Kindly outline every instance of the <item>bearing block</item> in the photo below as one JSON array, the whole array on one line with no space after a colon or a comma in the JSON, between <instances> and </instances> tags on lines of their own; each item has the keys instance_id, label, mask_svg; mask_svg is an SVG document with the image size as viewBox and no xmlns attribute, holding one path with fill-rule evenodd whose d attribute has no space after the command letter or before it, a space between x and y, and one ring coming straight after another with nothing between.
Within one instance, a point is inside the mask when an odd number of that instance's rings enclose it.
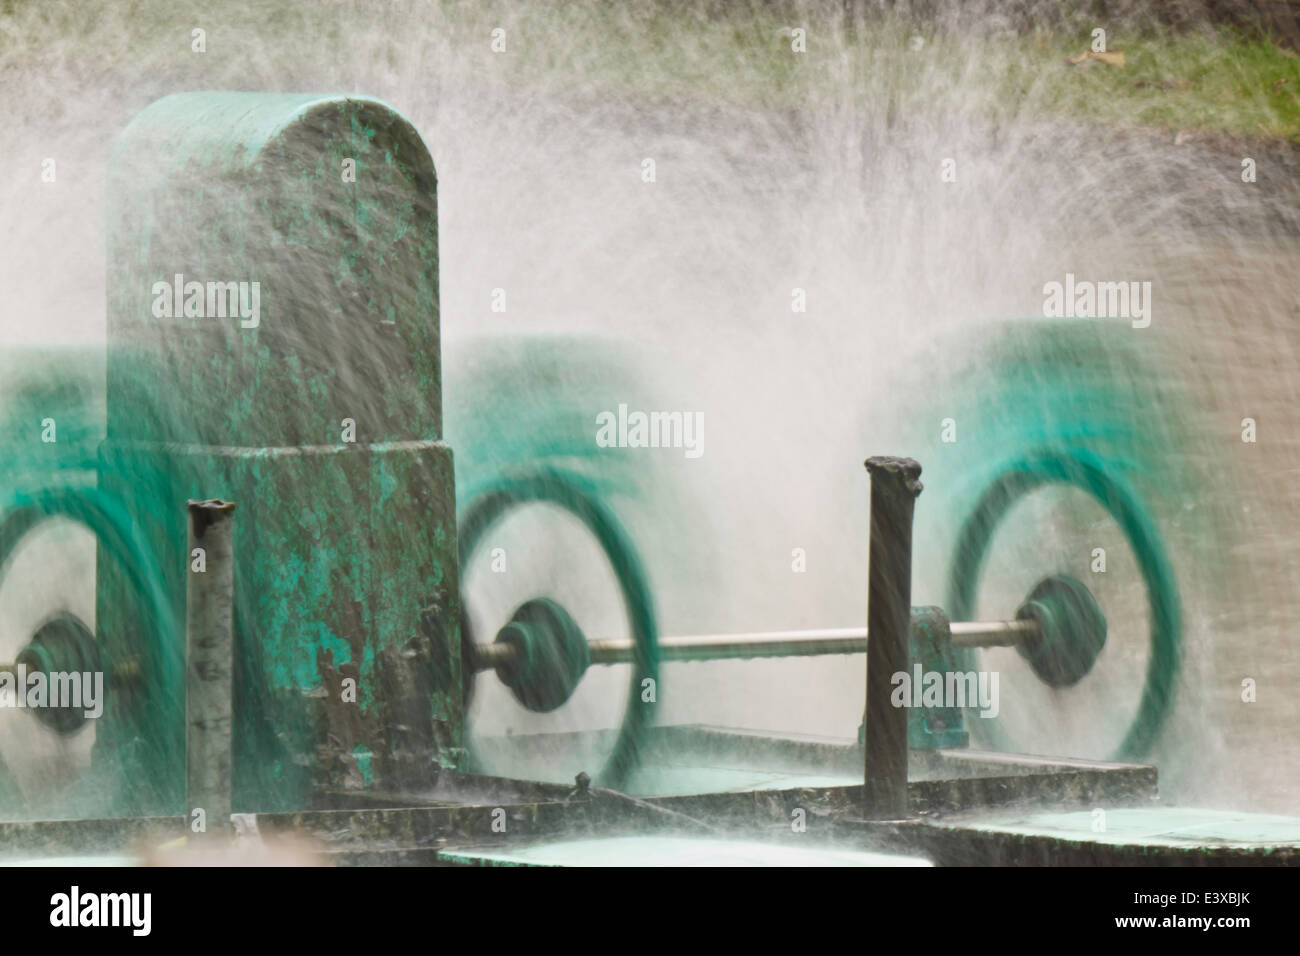
<instances>
[{"instance_id":1,"label":"bearing block","mask_svg":"<svg viewBox=\"0 0 1300 956\"><path fill-rule=\"evenodd\" d=\"M462 724L460 677L454 483L451 450L442 440L436 180L432 157L411 123L386 104L366 97L224 93L178 94L155 102L134 119L116 145L109 179L107 437L100 454L100 484L128 501L158 560L181 622L187 574L202 573L200 555L186 553L185 500L217 497L237 502L235 610L234 810L300 809L326 790L423 787L460 758ZM97 623L110 656L141 658L143 678L114 696L97 740L96 759L122 762L123 812L178 812L184 793L184 634L165 646L139 646L138 616L114 567L100 555ZM432 607L445 647L431 649L421 615Z\"/></svg>"}]
</instances>

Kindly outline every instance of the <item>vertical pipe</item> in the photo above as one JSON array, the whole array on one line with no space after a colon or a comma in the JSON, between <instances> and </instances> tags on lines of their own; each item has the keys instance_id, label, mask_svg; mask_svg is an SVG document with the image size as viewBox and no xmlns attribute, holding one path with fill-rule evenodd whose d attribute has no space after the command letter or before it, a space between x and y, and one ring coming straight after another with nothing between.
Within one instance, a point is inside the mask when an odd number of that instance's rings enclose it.
<instances>
[{"instance_id":1,"label":"vertical pipe","mask_svg":"<svg viewBox=\"0 0 1300 956\"><path fill-rule=\"evenodd\" d=\"M919 463L907 458L873 457L864 462L871 478L871 512L869 558L868 620L864 771L865 815L871 819L898 819L907 816L907 709L891 706L892 674L908 671L908 642L910 622L911 549L914 502L922 489Z\"/></svg>"},{"instance_id":2,"label":"vertical pipe","mask_svg":"<svg viewBox=\"0 0 1300 956\"><path fill-rule=\"evenodd\" d=\"M189 534L187 556L187 723L186 764L187 812L192 826L194 810L202 808L207 832L225 834L229 831L232 806L231 756L233 640L233 502L214 500L187 502Z\"/></svg>"}]
</instances>

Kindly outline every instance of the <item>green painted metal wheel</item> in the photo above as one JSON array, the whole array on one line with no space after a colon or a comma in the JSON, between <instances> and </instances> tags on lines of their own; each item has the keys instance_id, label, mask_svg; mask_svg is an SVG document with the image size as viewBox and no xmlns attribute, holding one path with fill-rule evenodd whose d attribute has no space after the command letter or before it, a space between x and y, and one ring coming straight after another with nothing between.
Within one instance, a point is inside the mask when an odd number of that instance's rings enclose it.
<instances>
[{"instance_id":1,"label":"green painted metal wheel","mask_svg":"<svg viewBox=\"0 0 1300 956\"><path fill-rule=\"evenodd\" d=\"M548 468L504 477L469 495L469 502L458 523L460 567L466 569L488 530L513 509L532 502L555 505L577 518L597 540L616 575L634 643L631 682L627 703L615 744L596 780L600 785L617 789L623 788L639 760L646 735L653 719L653 702L642 702L644 682L650 679L659 694L657 629L651 596L641 561L618 520L602 501L592 485L579 476L556 469ZM462 642L473 651L467 618L462 616ZM468 692L474 676L467 670L464 680Z\"/></svg>"},{"instance_id":2,"label":"green painted metal wheel","mask_svg":"<svg viewBox=\"0 0 1300 956\"><path fill-rule=\"evenodd\" d=\"M130 743L125 756L96 760L92 770L93 782L88 782L77 800L92 803L98 813L133 812L130 795L145 776L145 785L179 757L167 746L171 738L152 722L166 720L164 702L174 696L178 670L183 664L182 642L177 641L174 616L162 585L162 574L130 515L121 502L96 487L55 487L33 492L11 493L0 509L0 580L23 540L42 523L62 518L85 528L97 539L102 562L106 557L116 565L123 578L138 627L130 635L114 635L110 642L98 634L98 658L109 682L115 669L128 661L114 659L129 654L132 675L128 683L116 683L109 687L95 753L102 755L113 749L103 745L106 737ZM90 812L88 807L78 807L74 812Z\"/></svg>"},{"instance_id":3,"label":"green painted metal wheel","mask_svg":"<svg viewBox=\"0 0 1300 956\"><path fill-rule=\"evenodd\" d=\"M1025 495L1046 485L1062 485L1083 490L1099 503L1120 526L1136 558L1145 584L1150 618L1150 652L1141 699L1134 719L1112 758L1120 761L1142 758L1151 750L1171 709L1180 660L1181 608L1174 572L1153 520L1134 491L1096 456L1077 450L1040 450L1011 461L981 495L959 533L948 576L948 608L952 620L973 620L982 569L995 531L1012 506ZM1013 749L1003 732L982 727L982 720L970 722L990 736L990 743L1003 749Z\"/></svg>"}]
</instances>

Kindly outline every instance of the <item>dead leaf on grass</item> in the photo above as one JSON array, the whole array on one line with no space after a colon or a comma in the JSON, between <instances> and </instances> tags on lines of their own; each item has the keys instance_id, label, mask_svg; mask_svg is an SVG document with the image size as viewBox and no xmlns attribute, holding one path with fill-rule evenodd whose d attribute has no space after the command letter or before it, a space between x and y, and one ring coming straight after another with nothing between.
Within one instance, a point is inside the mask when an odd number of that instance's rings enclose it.
<instances>
[{"instance_id":1,"label":"dead leaf on grass","mask_svg":"<svg viewBox=\"0 0 1300 956\"><path fill-rule=\"evenodd\" d=\"M1125 56L1123 51L1107 52L1099 52L1086 50L1078 54L1066 57L1065 62L1070 65L1079 65L1091 60L1096 60L1115 67L1125 67Z\"/></svg>"}]
</instances>

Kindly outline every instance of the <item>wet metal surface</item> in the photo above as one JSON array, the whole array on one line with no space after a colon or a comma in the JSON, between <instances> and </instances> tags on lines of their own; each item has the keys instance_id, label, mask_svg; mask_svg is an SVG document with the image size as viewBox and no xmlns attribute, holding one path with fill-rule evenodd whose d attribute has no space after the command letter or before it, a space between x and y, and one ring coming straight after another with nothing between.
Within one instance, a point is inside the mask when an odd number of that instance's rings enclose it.
<instances>
[{"instance_id":1,"label":"wet metal surface","mask_svg":"<svg viewBox=\"0 0 1300 956\"><path fill-rule=\"evenodd\" d=\"M220 833L227 829L231 810L232 717L234 533L235 503L215 500L193 501L188 502L190 570L187 589L187 667L186 812L203 811L207 833Z\"/></svg>"},{"instance_id":2,"label":"wet metal surface","mask_svg":"<svg viewBox=\"0 0 1300 956\"><path fill-rule=\"evenodd\" d=\"M922 489L919 479L921 467L914 459L875 457L865 462L871 478L870 554L868 588L868 632L865 725L865 778L864 809L869 816L886 819L902 817L907 813L908 711L892 705L893 675L909 669L909 639L911 614L912 526L915 501Z\"/></svg>"}]
</instances>

